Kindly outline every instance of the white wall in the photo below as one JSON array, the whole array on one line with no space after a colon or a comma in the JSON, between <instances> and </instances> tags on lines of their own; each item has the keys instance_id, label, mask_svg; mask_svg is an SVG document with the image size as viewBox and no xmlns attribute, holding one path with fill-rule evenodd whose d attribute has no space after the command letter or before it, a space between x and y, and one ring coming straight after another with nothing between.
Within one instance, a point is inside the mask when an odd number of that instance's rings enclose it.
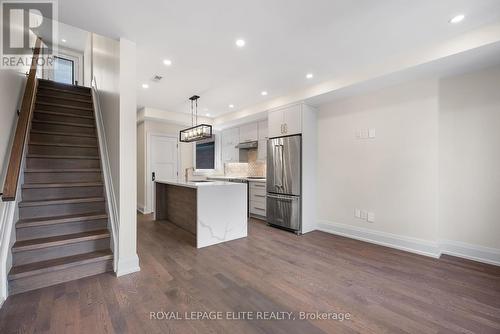
<instances>
[{"instance_id":1,"label":"white wall","mask_svg":"<svg viewBox=\"0 0 500 334\"><path fill-rule=\"evenodd\" d=\"M92 68L92 73L96 80L98 89L106 136L108 153L114 192L119 213L120 175L120 87L120 47L119 42L93 33Z\"/></svg>"},{"instance_id":2,"label":"white wall","mask_svg":"<svg viewBox=\"0 0 500 334\"><path fill-rule=\"evenodd\" d=\"M16 111L20 106L26 80L26 76L22 73L12 70L0 70L0 159L0 188L3 189L5 177L10 156L10 152L17 122L18 117ZM4 202L0 200L0 307L7 297L7 273L10 269L11 265L10 256L10 245L12 238L14 219L15 202Z\"/></svg>"},{"instance_id":3,"label":"white wall","mask_svg":"<svg viewBox=\"0 0 500 334\"><path fill-rule=\"evenodd\" d=\"M500 202L500 66L458 77L443 79L440 83L440 226L439 233L441 238L500 250L500 220L498 210Z\"/></svg>"},{"instance_id":4,"label":"white wall","mask_svg":"<svg viewBox=\"0 0 500 334\"><path fill-rule=\"evenodd\" d=\"M138 113L138 121L147 120L152 120L161 121L173 124L177 124L186 126L190 126L192 124L191 113L183 113L173 112L165 110L146 107L141 109ZM204 123L205 124L213 124L213 119L206 117L198 116L198 124Z\"/></svg>"},{"instance_id":5,"label":"white wall","mask_svg":"<svg viewBox=\"0 0 500 334\"><path fill-rule=\"evenodd\" d=\"M124 275L139 270L139 260L137 254L137 219L136 210L137 188L137 147L136 110L137 110L136 47L135 43L122 38L119 43L119 85L120 97L119 106L120 110L119 125L119 169L120 175L119 180L120 184L119 211L120 220L119 233L119 255L117 271L118 276Z\"/></svg>"},{"instance_id":6,"label":"white wall","mask_svg":"<svg viewBox=\"0 0 500 334\"><path fill-rule=\"evenodd\" d=\"M0 70L0 144L0 153L1 161L0 180L2 189L8 162L11 145L17 122L17 111L20 107L20 103L26 81L26 77L22 73L12 70Z\"/></svg>"},{"instance_id":7,"label":"white wall","mask_svg":"<svg viewBox=\"0 0 500 334\"><path fill-rule=\"evenodd\" d=\"M145 191L146 183L145 185L146 161L146 146L145 127L144 122L137 123L137 209L142 212L144 212L145 204L145 197L146 189Z\"/></svg>"},{"instance_id":8,"label":"white wall","mask_svg":"<svg viewBox=\"0 0 500 334\"><path fill-rule=\"evenodd\" d=\"M318 218L321 224L337 224L428 241L436 241L438 210L438 116L437 81L419 81L405 84L369 94L352 98L321 106L318 116ZM375 212L375 223L369 223L354 216L355 208ZM370 128L376 129L376 139L357 139L357 131Z\"/></svg>"},{"instance_id":9,"label":"white wall","mask_svg":"<svg viewBox=\"0 0 500 334\"><path fill-rule=\"evenodd\" d=\"M500 199L500 66L438 80L415 81L321 106L318 121L318 197L319 229L326 231L435 257L444 253L500 265L500 227L497 210ZM355 208L375 212L375 222L371 223L354 217ZM376 128L376 139L357 139L357 130Z\"/></svg>"}]
</instances>

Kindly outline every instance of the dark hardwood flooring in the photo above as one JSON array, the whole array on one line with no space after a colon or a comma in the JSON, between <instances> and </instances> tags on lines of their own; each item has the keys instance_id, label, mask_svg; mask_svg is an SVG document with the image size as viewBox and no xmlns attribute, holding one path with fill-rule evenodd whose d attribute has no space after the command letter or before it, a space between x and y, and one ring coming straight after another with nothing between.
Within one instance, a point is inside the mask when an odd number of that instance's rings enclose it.
<instances>
[{"instance_id":1,"label":"dark hardwood flooring","mask_svg":"<svg viewBox=\"0 0 500 334\"><path fill-rule=\"evenodd\" d=\"M223 333L451 333L500 333L500 268L449 257L437 260L315 231L297 238L294 234L271 228L256 220L251 221L248 238L198 250L189 245L193 237L178 227L152 222L150 216L140 216L138 227L138 250L142 268L141 272L118 278L110 274L103 274L9 297L0 311L0 333ZM349 312L353 319L344 321L326 320L301 321L297 320L150 320L150 313L160 311L223 311L264 311Z\"/></svg>"}]
</instances>

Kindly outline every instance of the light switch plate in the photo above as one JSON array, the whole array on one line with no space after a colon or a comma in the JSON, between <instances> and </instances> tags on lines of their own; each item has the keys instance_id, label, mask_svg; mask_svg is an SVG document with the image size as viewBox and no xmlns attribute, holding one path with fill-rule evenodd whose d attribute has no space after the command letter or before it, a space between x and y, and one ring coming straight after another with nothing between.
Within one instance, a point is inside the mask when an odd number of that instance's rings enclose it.
<instances>
[{"instance_id":1,"label":"light switch plate","mask_svg":"<svg viewBox=\"0 0 500 334\"><path fill-rule=\"evenodd\" d=\"M362 129L361 132L361 138L363 139L367 139L369 134L369 133L368 129Z\"/></svg>"},{"instance_id":2,"label":"light switch plate","mask_svg":"<svg viewBox=\"0 0 500 334\"><path fill-rule=\"evenodd\" d=\"M371 212L368 212L367 215L367 221L371 223L374 223L375 221L375 213Z\"/></svg>"},{"instance_id":3,"label":"light switch plate","mask_svg":"<svg viewBox=\"0 0 500 334\"><path fill-rule=\"evenodd\" d=\"M359 209L355 209L355 217L357 218L361 218L361 210Z\"/></svg>"},{"instance_id":4,"label":"light switch plate","mask_svg":"<svg viewBox=\"0 0 500 334\"><path fill-rule=\"evenodd\" d=\"M366 220L367 218L367 212L363 210L361 212L361 219Z\"/></svg>"},{"instance_id":5,"label":"light switch plate","mask_svg":"<svg viewBox=\"0 0 500 334\"><path fill-rule=\"evenodd\" d=\"M376 132L375 128L370 128L368 131L368 137L372 139L376 137Z\"/></svg>"}]
</instances>

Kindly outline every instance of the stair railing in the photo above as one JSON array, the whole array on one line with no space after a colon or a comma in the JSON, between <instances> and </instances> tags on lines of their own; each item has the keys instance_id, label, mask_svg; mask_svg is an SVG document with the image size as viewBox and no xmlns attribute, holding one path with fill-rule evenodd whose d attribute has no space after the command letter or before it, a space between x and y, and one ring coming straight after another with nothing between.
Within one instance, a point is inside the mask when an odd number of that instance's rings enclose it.
<instances>
[{"instance_id":1,"label":"stair railing","mask_svg":"<svg viewBox=\"0 0 500 334\"><path fill-rule=\"evenodd\" d=\"M37 38L33 52L33 56L23 97L20 111L12 147L3 189L2 198L3 201L15 201L18 187L18 184L25 147L26 139L28 135L34 108L36 93L38 82L36 77L38 61L41 49L41 39Z\"/></svg>"},{"instance_id":2,"label":"stair railing","mask_svg":"<svg viewBox=\"0 0 500 334\"><path fill-rule=\"evenodd\" d=\"M105 187L106 197L106 202L109 220L112 233L112 247L114 255L113 260L114 271L116 272L117 268L118 254L118 233L119 227L117 206L111 174L111 169L109 159L105 129L99 96L99 92L96 79L94 75L91 83L91 87L95 119L97 127L97 133L99 145L99 152L101 160L101 164Z\"/></svg>"}]
</instances>

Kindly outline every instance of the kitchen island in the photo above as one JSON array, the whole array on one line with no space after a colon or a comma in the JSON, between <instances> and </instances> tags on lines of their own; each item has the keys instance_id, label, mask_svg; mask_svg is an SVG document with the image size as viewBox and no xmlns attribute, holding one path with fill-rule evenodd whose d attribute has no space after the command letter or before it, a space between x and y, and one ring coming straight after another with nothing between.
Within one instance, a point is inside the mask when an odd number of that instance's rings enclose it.
<instances>
[{"instance_id":1,"label":"kitchen island","mask_svg":"<svg viewBox=\"0 0 500 334\"><path fill-rule=\"evenodd\" d=\"M166 223L171 223L193 234L196 240L196 247L200 248L236 239L247 237L247 185L243 183L237 183L221 181L205 181L161 180L155 180L156 197L155 220Z\"/></svg>"}]
</instances>

